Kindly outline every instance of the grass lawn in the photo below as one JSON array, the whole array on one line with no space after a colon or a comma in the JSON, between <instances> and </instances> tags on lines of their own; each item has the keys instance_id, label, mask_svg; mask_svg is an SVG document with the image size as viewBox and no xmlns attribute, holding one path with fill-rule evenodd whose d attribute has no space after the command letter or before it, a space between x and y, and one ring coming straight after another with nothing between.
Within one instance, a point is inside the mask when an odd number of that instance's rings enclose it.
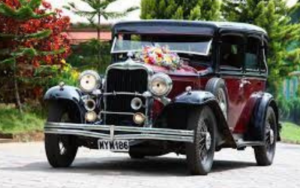
<instances>
[{"instance_id":1,"label":"grass lawn","mask_svg":"<svg viewBox=\"0 0 300 188\"><path fill-rule=\"evenodd\" d=\"M282 132L281 131L282 140L285 141L297 143L300 143L300 126L294 125L296 124L285 122L287 123L283 123Z\"/></svg>"},{"instance_id":2,"label":"grass lawn","mask_svg":"<svg viewBox=\"0 0 300 188\"><path fill-rule=\"evenodd\" d=\"M24 133L29 132L38 131L43 129L44 121L42 118L32 113L24 112L24 114L19 114L18 110L8 107L0 107L0 132L3 133Z\"/></svg>"}]
</instances>

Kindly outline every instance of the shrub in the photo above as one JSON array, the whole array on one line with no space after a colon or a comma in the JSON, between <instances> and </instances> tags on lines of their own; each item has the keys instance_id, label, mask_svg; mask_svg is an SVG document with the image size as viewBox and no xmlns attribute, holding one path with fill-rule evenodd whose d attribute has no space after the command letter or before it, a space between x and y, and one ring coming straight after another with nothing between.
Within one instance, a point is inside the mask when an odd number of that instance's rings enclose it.
<instances>
[{"instance_id":1,"label":"shrub","mask_svg":"<svg viewBox=\"0 0 300 188\"><path fill-rule=\"evenodd\" d=\"M72 66L80 71L91 69L97 70L100 73L104 73L111 60L110 52L111 46L109 42L100 42L96 40L92 40L90 41L84 42L77 45L73 45L72 48L73 53L67 58L67 60L71 65ZM99 57L99 52L100 54L100 60ZM100 48L100 53L99 51Z\"/></svg>"},{"instance_id":2,"label":"shrub","mask_svg":"<svg viewBox=\"0 0 300 188\"><path fill-rule=\"evenodd\" d=\"M279 109L280 113L280 118L283 120L287 120L293 122L297 124L300 124L300 98L298 97L287 100L284 96L280 95L277 99Z\"/></svg>"}]
</instances>

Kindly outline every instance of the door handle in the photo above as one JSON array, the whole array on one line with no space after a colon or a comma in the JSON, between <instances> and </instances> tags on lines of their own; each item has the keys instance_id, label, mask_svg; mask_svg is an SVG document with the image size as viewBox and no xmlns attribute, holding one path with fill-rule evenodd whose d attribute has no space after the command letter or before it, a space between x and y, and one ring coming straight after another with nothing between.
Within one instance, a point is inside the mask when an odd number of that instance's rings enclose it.
<instances>
[{"instance_id":1,"label":"door handle","mask_svg":"<svg viewBox=\"0 0 300 188\"><path fill-rule=\"evenodd\" d=\"M251 82L249 80L243 79L242 79L240 83L240 88L242 88L246 85L251 85Z\"/></svg>"}]
</instances>

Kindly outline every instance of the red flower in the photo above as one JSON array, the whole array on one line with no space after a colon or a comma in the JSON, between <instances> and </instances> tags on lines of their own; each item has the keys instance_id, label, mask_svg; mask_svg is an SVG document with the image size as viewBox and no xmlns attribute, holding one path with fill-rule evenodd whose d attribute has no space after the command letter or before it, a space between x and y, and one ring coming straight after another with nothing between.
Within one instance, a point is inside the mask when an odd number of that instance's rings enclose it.
<instances>
[{"instance_id":1,"label":"red flower","mask_svg":"<svg viewBox=\"0 0 300 188\"><path fill-rule=\"evenodd\" d=\"M52 9L52 8L51 4L45 1L43 1L42 4L43 7L47 9Z\"/></svg>"}]
</instances>

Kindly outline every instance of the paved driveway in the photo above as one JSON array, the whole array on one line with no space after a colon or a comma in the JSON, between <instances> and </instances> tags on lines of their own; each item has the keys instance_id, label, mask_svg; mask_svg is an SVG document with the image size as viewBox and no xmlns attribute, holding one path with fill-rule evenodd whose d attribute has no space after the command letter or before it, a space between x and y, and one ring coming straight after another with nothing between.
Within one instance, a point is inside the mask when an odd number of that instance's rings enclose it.
<instances>
[{"instance_id":1,"label":"paved driveway","mask_svg":"<svg viewBox=\"0 0 300 188\"><path fill-rule=\"evenodd\" d=\"M50 168L46 160L42 143L28 143L24 144L16 143L0 145L0 188L13 187L32 188L49 187L53 188L62 187L73 187L79 188L83 187L92 188L96 187L107 188L136 188L161 187L172 188L187 187L204 188L208 187L223 188L253 188L257 187L280 188L286 187L291 188L300 188L300 146L283 144L278 144L277 153L274 165L270 167L257 167L254 160L253 150L249 148L245 151L237 151L229 149L217 152L212 172L207 176L188 176L185 161L183 156L178 157L174 154L142 160L132 160L125 154L115 154L108 152L81 149L72 168L66 169L54 169Z\"/></svg>"}]
</instances>

